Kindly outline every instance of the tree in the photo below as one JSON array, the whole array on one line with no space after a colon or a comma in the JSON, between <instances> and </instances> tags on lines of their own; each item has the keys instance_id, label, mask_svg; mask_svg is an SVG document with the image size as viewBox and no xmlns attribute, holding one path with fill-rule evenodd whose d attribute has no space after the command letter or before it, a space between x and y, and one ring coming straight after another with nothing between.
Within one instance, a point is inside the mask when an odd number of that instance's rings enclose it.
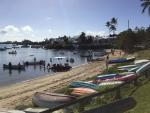
<instances>
[{"instance_id":1,"label":"tree","mask_svg":"<svg viewBox=\"0 0 150 113\"><path fill-rule=\"evenodd\" d=\"M117 28L117 22L118 24L117 19L118 18L113 17L111 20L106 22L106 26L109 30L109 36L111 31L112 33L113 31L113 37L115 34L116 29L117 30L116 26Z\"/></svg>"},{"instance_id":2,"label":"tree","mask_svg":"<svg viewBox=\"0 0 150 113\"><path fill-rule=\"evenodd\" d=\"M117 25L117 22L118 24L117 20L118 19L114 17L112 18L110 24L111 22L110 30L113 31L113 35L114 35L117 28L116 29Z\"/></svg>"},{"instance_id":3,"label":"tree","mask_svg":"<svg viewBox=\"0 0 150 113\"><path fill-rule=\"evenodd\" d=\"M108 20L106 23L106 27L107 27L109 31L109 36L110 34L110 28L111 24Z\"/></svg>"},{"instance_id":4,"label":"tree","mask_svg":"<svg viewBox=\"0 0 150 113\"><path fill-rule=\"evenodd\" d=\"M149 17L150 15L150 0L141 0L142 4L141 2L141 6L143 7L142 13L144 13L146 9L148 9Z\"/></svg>"}]
</instances>

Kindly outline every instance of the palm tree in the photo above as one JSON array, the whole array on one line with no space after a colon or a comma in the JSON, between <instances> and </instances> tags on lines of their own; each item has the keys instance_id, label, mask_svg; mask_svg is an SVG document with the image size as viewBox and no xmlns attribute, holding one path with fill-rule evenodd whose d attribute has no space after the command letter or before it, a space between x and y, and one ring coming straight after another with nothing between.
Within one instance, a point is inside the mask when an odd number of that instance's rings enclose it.
<instances>
[{"instance_id":1,"label":"palm tree","mask_svg":"<svg viewBox=\"0 0 150 113\"><path fill-rule=\"evenodd\" d=\"M150 0L141 0L142 2L141 6L143 7L142 13L144 13L146 9L148 9L149 17L150 15Z\"/></svg>"},{"instance_id":2,"label":"palm tree","mask_svg":"<svg viewBox=\"0 0 150 113\"><path fill-rule=\"evenodd\" d=\"M109 31L109 36L110 34L110 29L111 23L108 21L107 21L105 26L107 27Z\"/></svg>"}]
</instances>

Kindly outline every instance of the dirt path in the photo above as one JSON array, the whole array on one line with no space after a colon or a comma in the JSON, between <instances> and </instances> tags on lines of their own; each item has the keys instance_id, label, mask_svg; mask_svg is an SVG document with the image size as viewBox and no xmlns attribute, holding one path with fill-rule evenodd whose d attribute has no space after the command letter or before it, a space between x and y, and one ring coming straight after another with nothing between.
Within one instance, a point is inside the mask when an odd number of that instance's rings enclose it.
<instances>
[{"instance_id":1,"label":"dirt path","mask_svg":"<svg viewBox=\"0 0 150 113\"><path fill-rule=\"evenodd\" d=\"M103 61L99 61L97 62L89 63L75 68L70 71L67 72L57 73L54 75L49 75L41 77L27 81L19 83L9 86L0 88L0 108L14 109L15 108L18 106L26 106L31 105L31 99L33 94L38 91L46 91L53 92L57 90L62 88L68 84L73 81L80 80L86 80L86 79L94 76L97 74L101 73L105 68L105 62ZM118 57L118 54L116 54L116 55L112 57Z\"/></svg>"}]
</instances>

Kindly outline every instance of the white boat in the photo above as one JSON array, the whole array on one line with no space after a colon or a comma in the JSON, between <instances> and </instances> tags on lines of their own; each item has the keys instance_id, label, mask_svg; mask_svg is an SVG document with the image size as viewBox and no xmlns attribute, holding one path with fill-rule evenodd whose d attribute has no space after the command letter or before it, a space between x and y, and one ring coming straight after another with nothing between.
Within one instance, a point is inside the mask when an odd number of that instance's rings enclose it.
<instances>
[{"instance_id":1,"label":"white boat","mask_svg":"<svg viewBox=\"0 0 150 113\"><path fill-rule=\"evenodd\" d=\"M99 86L103 86L112 85L119 85L125 83L122 81L109 81L107 82L103 82L99 84Z\"/></svg>"},{"instance_id":2,"label":"white boat","mask_svg":"<svg viewBox=\"0 0 150 113\"><path fill-rule=\"evenodd\" d=\"M149 62L145 64L139 68L139 69L135 72L139 75L148 70L149 68L150 70L150 62Z\"/></svg>"},{"instance_id":3,"label":"white boat","mask_svg":"<svg viewBox=\"0 0 150 113\"><path fill-rule=\"evenodd\" d=\"M143 60L135 60L134 64L137 65L142 65L150 61L150 60L146 59L141 59Z\"/></svg>"},{"instance_id":4,"label":"white boat","mask_svg":"<svg viewBox=\"0 0 150 113\"><path fill-rule=\"evenodd\" d=\"M24 111L16 110L0 110L0 113L26 113Z\"/></svg>"}]
</instances>

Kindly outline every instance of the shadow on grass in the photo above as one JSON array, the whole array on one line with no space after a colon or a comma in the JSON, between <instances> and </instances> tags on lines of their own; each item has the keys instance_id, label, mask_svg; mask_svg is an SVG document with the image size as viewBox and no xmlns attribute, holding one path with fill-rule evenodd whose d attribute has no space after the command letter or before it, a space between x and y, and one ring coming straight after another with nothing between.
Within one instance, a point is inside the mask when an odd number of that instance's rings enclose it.
<instances>
[{"instance_id":1,"label":"shadow on grass","mask_svg":"<svg viewBox=\"0 0 150 113\"><path fill-rule=\"evenodd\" d=\"M122 99L112 103L105 105L102 106L88 111L82 112L83 113L122 113L127 111L131 109L136 106L136 101L133 99L135 98L129 97L128 98Z\"/></svg>"}]
</instances>

